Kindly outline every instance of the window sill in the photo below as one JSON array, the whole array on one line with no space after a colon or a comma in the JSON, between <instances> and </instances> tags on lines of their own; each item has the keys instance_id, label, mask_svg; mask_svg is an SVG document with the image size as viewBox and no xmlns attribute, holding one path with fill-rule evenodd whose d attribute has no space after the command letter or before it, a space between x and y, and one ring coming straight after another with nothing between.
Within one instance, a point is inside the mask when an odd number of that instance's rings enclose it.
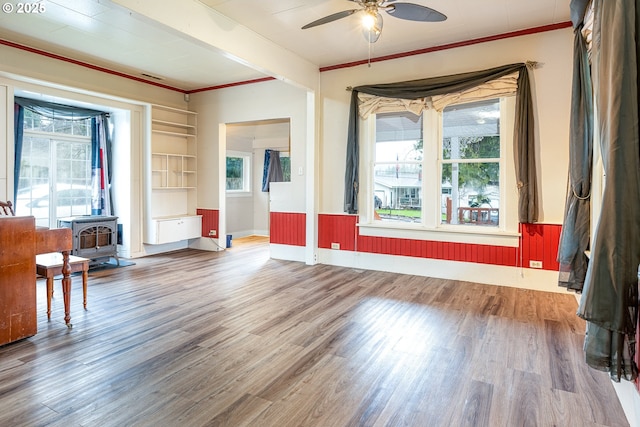
<instances>
[{"instance_id":1,"label":"window sill","mask_svg":"<svg viewBox=\"0 0 640 427\"><path fill-rule=\"evenodd\" d=\"M464 226L443 226L435 228L427 227L419 225L409 226L402 224L396 224L358 223L360 235L366 236L438 241L460 243L479 244L500 246L519 247L520 233L502 230L495 228L487 228L475 226L468 227Z\"/></svg>"}]
</instances>

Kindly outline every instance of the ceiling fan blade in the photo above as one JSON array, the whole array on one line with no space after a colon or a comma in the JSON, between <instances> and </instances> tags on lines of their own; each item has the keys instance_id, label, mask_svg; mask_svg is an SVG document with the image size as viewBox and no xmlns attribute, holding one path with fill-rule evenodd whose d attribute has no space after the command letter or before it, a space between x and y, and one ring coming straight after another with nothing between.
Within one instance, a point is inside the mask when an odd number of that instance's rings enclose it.
<instances>
[{"instance_id":1,"label":"ceiling fan blade","mask_svg":"<svg viewBox=\"0 0 640 427\"><path fill-rule=\"evenodd\" d=\"M306 29L317 26L325 24L340 19L347 17L351 15L356 12L360 12L360 9L352 9L354 10L349 10L336 13L317 20L303 26L302 29Z\"/></svg>"},{"instance_id":2,"label":"ceiling fan blade","mask_svg":"<svg viewBox=\"0 0 640 427\"><path fill-rule=\"evenodd\" d=\"M438 22L447 20L447 16L433 9L423 6L411 3L396 3L392 5L390 5L386 8L386 12L392 16L402 19L407 20L426 22Z\"/></svg>"}]
</instances>

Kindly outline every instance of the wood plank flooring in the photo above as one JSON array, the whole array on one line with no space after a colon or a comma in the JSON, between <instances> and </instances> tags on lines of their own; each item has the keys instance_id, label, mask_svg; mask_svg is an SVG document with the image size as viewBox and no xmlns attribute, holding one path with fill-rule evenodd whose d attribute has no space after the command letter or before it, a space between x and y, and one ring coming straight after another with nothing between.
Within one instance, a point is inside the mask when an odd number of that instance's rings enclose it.
<instances>
[{"instance_id":1,"label":"wood plank flooring","mask_svg":"<svg viewBox=\"0 0 640 427\"><path fill-rule=\"evenodd\" d=\"M46 321L45 280L38 280L38 335L0 348L0 426L260 426L510 426L628 426L607 374L586 367L582 351L584 324L575 314L577 306L574 296L321 265L314 266L269 259L266 241L258 239L235 239L233 248L217 253L188 250L137 259L134 266L89 272L88 311L82 310L81 276L73 276L72 329L64 327L60 283L56 281L51 322Z\"/></svg>"}]
</instances>

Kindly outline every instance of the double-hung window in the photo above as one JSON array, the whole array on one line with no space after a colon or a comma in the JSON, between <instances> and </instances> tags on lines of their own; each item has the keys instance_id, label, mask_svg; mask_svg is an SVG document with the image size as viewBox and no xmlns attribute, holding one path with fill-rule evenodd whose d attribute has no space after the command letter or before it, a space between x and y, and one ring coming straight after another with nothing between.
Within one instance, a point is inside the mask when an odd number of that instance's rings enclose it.
<instances>
[{"instance_id":1,"label":"double-hung window","mask_svg":"<svg viewBox=\"0 0 640 427\"><path fill-rule=\"evenodd\" d=\"M56 227L57 218L70 216L91 214L91 119L81 120L51 119L25 109L24 118L24 132L18 191L16 201L16 215L31 215L35 217L37 226Z\"/></svg>"},{"instance_id":2,"label":"double-hung window","mask_svg":"<svg viewBox=\"0 0 640 427\"><path fill-rule=\"evenodd\" d=\"M441 231L481 233L517 232L515 177L513 163L506 160L513 158L512 149L513 119L515 107L515 96L504 97L449 105L440 111L429 108L419 115L406 111L372 114L368 127L372 144L368 147L369 177L367 184L369 225L381 227L436 230Z\"/></svg>"}]
</instances>

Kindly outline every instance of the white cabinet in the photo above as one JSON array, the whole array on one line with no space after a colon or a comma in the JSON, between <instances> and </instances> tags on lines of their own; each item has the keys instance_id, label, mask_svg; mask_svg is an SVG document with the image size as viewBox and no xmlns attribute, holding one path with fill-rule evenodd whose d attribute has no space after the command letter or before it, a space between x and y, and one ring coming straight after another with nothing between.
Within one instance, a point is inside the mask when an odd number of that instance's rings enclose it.
<instances>
[{"instance_id":1,"label":"white cabinet","mask_svg":"<svg viewBox=\"0 0 640 427\"><path fill-rule=\"evenodd\" d=\"M197 238L201 236L202 218L201 214L194 216L188 216L176 218L161 218L153 220L155 232L153 236L151 236L153 241L147 243L157 244L161 244L174 242L186 239Z\"/></svg>"},{"instance_id":2,"label":"white cabinet","mask_svg":"<svg viewBox=\"0 0 640 427\"><path fill-rule=\"evenodd\" d=\"M200 237L201 233L201 217L196 215L197 199L197 113L159 105L151 105L151 141L149 189L149 213L144 242L148 244L157 244L173 242Z\"/></svg>"}]
</instances>

